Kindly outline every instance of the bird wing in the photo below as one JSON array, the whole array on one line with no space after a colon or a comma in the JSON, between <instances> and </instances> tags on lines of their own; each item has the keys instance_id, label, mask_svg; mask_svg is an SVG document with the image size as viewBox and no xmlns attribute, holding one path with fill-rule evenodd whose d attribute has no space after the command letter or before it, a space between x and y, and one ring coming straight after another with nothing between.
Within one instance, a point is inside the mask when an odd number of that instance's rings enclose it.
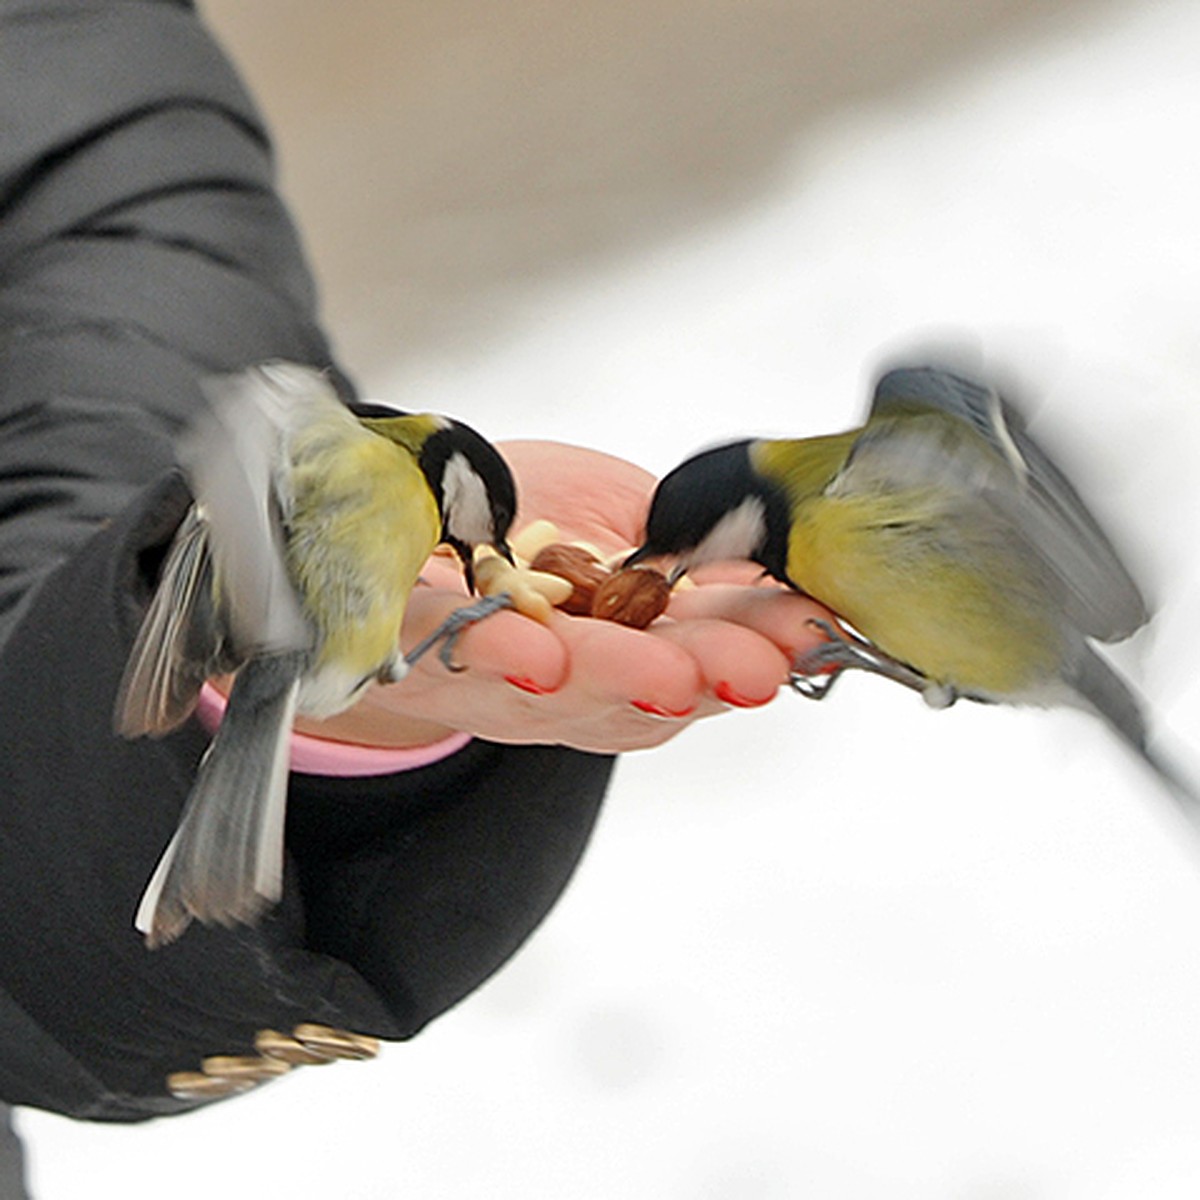
<instances>
[{"instance_id":1,"label":"bird wing","mask_svg":"<svg viewBox=\"0 0 1200 1200\"><path fill-rule=\"evenodd\" d=\"M271 363L238 374L205 381L204 390L210 409L181 443L179 457L207 526L213 566L232 643L243 657L253 653L277 653L310 647L313 635L287 570L283 529L293 504L288 480L287 437L290 429L305 418L312 406L340 405L331 385L320 372L293 364Z\"/></svg>"},{"instance_id":2,"label":"bird wing","mask_svg":"<svg viewBox=\"0 0 1200 1200\"><path fill-rule=\"evenodd\" d=\"M896 483L936 485L957 494L964 504L982 502L994 520L1003 524L1060 584L1065 616L1086 635L1108 642L1123 639L1147 621L1145 600L1110 542L1063 473L1027 433L1019 413L992 390L938 368L901 368L884 374L877 385L868 425L851 454L861 470L869 461L871 475L888 474ZM930 437L905 417L931 414L961 423L956 436L952 425L941 438Z\"/></svg>"},{"instance_id":3,"label":"bird wing","mask_svg":"<svg viewBox=\"0 0 1200 1200\"><path fill-rule=\"evenodd\" d=\"M114 729L126 737L167 733L189 717L205 679L234 669L255 653L282 653L310 648L313 636L289 576L285 559L283 524L291 504L286 455L287 431L311 413L312 405L340 405L330 384L318 372L290 364L271 364L204 383L209 408L181 440L177 451L194 499L170 547L154 594L127 661L114 711Z\"/></svg>"},{"instance_id":4,"label":"bird wing","mask_svg":"<svg viewBox=\"0 0 1200 1200\"><path fill-rule=\"evenodd\" d=\"M158 585L127 660L115 705L114 728L120 736L161 735L179 726L192 712L205 678L221 672L225 648L212 606L212 566L206 522L194 507L185 515L166 557Z\"/></svg>"}]
</instances>

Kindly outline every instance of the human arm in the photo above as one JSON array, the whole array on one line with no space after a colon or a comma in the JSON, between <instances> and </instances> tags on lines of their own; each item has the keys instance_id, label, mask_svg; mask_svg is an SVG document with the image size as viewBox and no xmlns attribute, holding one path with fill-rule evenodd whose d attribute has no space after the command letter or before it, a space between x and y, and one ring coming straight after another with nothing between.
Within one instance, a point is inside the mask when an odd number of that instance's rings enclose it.
<instances>
[{"instance_id":1,"label":"human arm","mask_svg":"<svg viewBox=\"0 0 1200 1200\"><path fill-rule=\"evenodd\" d=\"M151 0L50 4L24 0L0 11L0 109L16 117L0 151L0 416L0 771L6 783L0 811L0 1098L96 1119L131 1120L192 1106L168 1093L167 1076L214 1054L253 1054L257 1031L314 1020L392 1039L410 1036L473 990L513 953L552 907L585 847L618 749L656 744L722 704L718 687L752 660L738 625L769 634L753 643L762 671L743 680L743 700L770 695L803 602L763 590L701 590L676 598L674 615L738 617L716 629L698 620L665 622L646 635L565 618L549 630L506 613L468 633L460 647L468 672L450 678L433 659L391 695L412 739L410 702L427 721L418 742L456 726L480 736L445 760L402 774L341 779L295 773L291 782L288 868L282 905L254 930L193 929L178 944L150 954L131 927L138 896L175 824L208 735L196 722L166 740L126 742L111 735L111 707L121 669L167 544L190 498L170 469L172 439L200 402L198 379L275 356L330 366L302 253L273 183L268 140L251 103L187 5ZM619 526L598 531L563 510L563 453L519 467L529 508L555 517L569 533L629 544L649 480L633 467ZM463 597L448 582L413 597L413 637ZM558 686L537 696L508 679Z\"/></svg>"},{"instance_id":2,"label":"human arm","mask_svg":"<svg viewBox=\"0 0 1200 1200\"><path fill-rule=\"evenodd\" d=\"M171 468L171 440L200 402L199 379L273 356L330 364L299 242L274 188L268 140L252 104L188 5L149 0L55 4L26 1L0 10L0 109L12 123L0 148L0 417L0 773L5 781L0 827L0 1098L86 1117L127 1121L192 1106L169 1095L166 1077L213 1054L251 1054L256 1032L313 1020L392 1038L408 1037L491 974L541 920L570 875L594 820L612 764L610 758L547 747L500 747L479 741L442 763L398 775L352 780L293 777L289 869L283 905L255 931L194 930L176 946L151 954L131 926L138 896L175 824L207 735L195 722L167 740L124 742L110 732L115 685L163 553L189 499Z\"/></svg>"}]
</instances>

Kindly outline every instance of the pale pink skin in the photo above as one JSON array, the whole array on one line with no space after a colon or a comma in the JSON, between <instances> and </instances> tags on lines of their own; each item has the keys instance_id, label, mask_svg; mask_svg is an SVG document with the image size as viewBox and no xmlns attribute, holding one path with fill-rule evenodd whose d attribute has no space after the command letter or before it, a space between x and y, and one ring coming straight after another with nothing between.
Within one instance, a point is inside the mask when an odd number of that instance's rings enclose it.
<instances>
[{"instance_id":1,"label":"pale pink skin","mask_svg":"<svg viewBox=\"0 0 1200 1200\"><path fill-rule=\"evenodd\" d=\"M454 659L468 669L455 675L430 653L399 684L373 687L354 708L325 723L301 722L298 727L322 736L369 745L404 747L427 745L460 730L500 742L560 744L593 751L620 752L660 745L697 719L768 702L786 680L794 654L825 639L808 621L829 614L815 603L758 579L756 569L732 564L704 569L695 588L676 592L666 615L645 631L556 613L549 626L503 611L470 628L459 640ZM611 553L637 545L655 478L635 465L595 451L549 442L519 441L499 447L516 475L521 504L514 531L540 517L555 522L566 540L585 540ZM412 646L465 601L461 575L452 559L434 557L412 597L402 631L402 644Z\"/></svg>"}]
</instances>

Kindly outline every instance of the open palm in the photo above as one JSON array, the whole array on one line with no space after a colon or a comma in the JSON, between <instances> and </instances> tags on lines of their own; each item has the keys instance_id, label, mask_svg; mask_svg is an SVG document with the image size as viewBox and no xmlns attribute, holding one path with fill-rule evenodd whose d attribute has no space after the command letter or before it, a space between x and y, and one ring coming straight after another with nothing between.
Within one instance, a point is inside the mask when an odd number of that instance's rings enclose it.
<instances>
[{"instance_id":1,"label":"open palm","mask_svg":"<svg viewBox=\"0 0 1200 1200\"><path fill-rule=\"evenodd\" d=\"M701 716L767 703L786 679L791 658L822 638L807 622L825 611L807 599L754 581L752 573L734 568L708 573L698 587L676 593L666 615L643 632L608 622L556 613L548 627L511 612L501 612L466 631L454 656L467 670L453 674L429 654L398 684L376 687L353 709L316 730L326 736L376 745L424 745L457 730L500 742L559 744L600 752L616 752L658 745ZM514 530L538 518L552 520L567 540L587 540L610 554L637 545L655 479L636 465L594 451L553 442L509 442L500 447L517 478L520 506ZM401 636L406 647L416 643L465 600L461 579L450 560L433 559L411 600Z\"/></svg>"}]
</instances>

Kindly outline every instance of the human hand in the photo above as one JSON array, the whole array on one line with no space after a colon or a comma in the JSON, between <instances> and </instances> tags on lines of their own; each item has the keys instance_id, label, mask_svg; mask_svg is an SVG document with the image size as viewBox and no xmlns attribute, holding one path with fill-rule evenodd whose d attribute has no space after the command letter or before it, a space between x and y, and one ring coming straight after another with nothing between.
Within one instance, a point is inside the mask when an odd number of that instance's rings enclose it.
<instances>
[{"instance_id":1,"label":"human hand","mask_svg":"<svg viewBox=\"0 0 1200 1200\"><path fill-rule=\"evenodd\" d=\"M786 680L794 656L824 639L808 622L830 615L813 601L756 579L757 569L732 565L702 572L697 587L675 592L665 616L643 632L610 622L555 612L548 626L505 610L467 629L455 647L455 660L467 670L452 674L433 653L425 656L400 683L373 687L353 709L321 723L299 722L298 727L327 738L378 746L426 745L459 730L499 742L560 744L597 752L616 752L657 746L700 717L767 703ZM514 531L540 517L553 521L566 540L584 540L613 555L638 544L655 478L635 465L592 450L549 442L519 441L499 446L518 480L520 507ZM456 562L435 556L410 600L401 637L406 648L414 645L467 599Z\"/></svg>"}]
</instances>

